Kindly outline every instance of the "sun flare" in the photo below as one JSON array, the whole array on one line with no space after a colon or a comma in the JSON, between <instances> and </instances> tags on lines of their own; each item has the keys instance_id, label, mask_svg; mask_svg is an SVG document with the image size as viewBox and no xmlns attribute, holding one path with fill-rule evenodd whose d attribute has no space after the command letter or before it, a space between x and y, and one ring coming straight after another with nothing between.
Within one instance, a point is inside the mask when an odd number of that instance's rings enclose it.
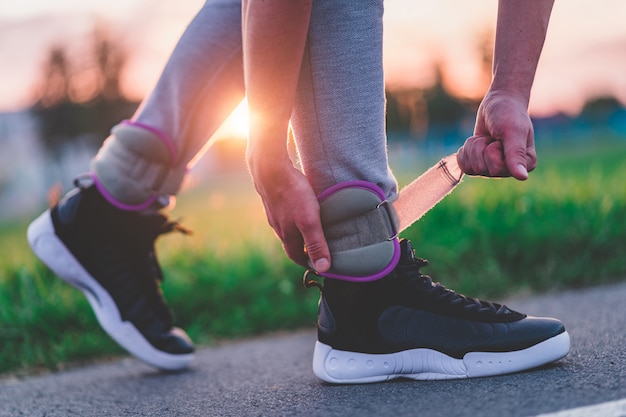
<instances>
[{"instance_id":1,"label":"sun flare","mask_svg":"<svg viewBox=\"0 0 626 417\"><path fill-rule=\"evenodd\" d=\"M249 121L247 100L244 99L234 110L228 118L224 122L216 134L225 139L234 139L247 140L249 129Z\"/></svg>"}]
</instances>

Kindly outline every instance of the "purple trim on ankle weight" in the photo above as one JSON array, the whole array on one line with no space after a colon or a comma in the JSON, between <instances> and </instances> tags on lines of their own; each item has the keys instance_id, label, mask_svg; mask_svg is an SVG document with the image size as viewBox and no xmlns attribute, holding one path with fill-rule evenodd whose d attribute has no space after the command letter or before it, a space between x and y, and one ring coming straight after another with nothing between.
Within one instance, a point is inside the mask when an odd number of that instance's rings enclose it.
<instances>
[{"instance_id":1,"label":"purple trim on ankle weight","mask_svg":"<svg viewBox=\"0 0 626 417\"><path fill-rule=\"evenodd\" d=\"M119 124L138 127L148 131L156 136L160 138L167 148L170 154L171 158L170 166L174 167L177 159L177 154L176 147L172 140L163 132L158 129L153 127L146 124L135 121L129 120L124 120Z\"/></svg>"},{"instance_id":2,"label":"purple trim on ankle weight","mask_svg":"<svg viewBox=\"0 0 626 417\"><path fill-rule=\"evenodd\" d=\"M353 180L339 183L327 189L318 195L318 200L323 201L331 195L340 190L346 188L360 188L365 189L374 193L380 197L381 201L387 200L382 189L375 184L367 181L359 180Z\"/></svg>"},{"instance_id":3,"label":"purple trim on ankle weight","mask_svg":"<svg viewBox=\"0 0 626 417\"><path fill-rule=\"evenodd\" d=\"M372 275L364 276L350 276L326 272L327 273L315 272L319 275L328 278L337 279L345 281L354 282L368 282L377 280L383 278L392 272L400 261L401 251L398 238L394 237L393 241L394 249L394 254L392 259L388 265L384 269L377 273Z\"/></svg>"},{"instance_id":4,"label":"purple trim on ankle weight","mask_svg":"<svg viewBox=\"0 0 626 417\"><path fill-rule=\"evenodd\" d=\"M99 180L95 174L96 173L90 173L94 185L103 198L113 206L119 209L127 211L139 211L147 209L149 207L156 201L157 197L153 196L149 198L145 202L135 205L131 205L122 203L117 200L108 192L104 186Z\"/></svg>"},{"instance_id":5,"label":"purple trim on ankle weight","mask_svg":"<svg viewBox=\"0 0 626 417\"><path fill-rule=\"evenodd\" d=\"M380 279L391 273L395 268L399 262L401 253L398 236L391 237L394 247L394 254L389 264L382 270L375 274L364 276L350 276L328 272L322 273L316 272L319 276L353 282L367 282ZM386 201L386 197L382 189L375 184L367 181L359 180L353 180L339 183L327 189L318 195L318 200L323 201L338 191L347 188L359 188L367 190L377 195L383 202Z\"/></svg>"}]
</instances>

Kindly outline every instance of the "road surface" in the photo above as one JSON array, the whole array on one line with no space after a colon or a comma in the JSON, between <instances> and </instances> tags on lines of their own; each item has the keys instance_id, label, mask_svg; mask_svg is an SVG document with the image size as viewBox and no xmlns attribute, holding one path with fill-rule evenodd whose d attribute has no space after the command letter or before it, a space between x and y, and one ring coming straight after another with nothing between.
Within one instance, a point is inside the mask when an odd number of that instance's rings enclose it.
<instances>
[{"instance_id":1,"label":"road surface","mask_svg":"<svg viewBox=\"0 0 626 417\"><path fill-rule=\"evenodd\" d=\"M157 372L130 357L60 372L20 379L8 378L0 379L0 416L325 416L427 416L431 417L482 416L530 417L539 415L554 417L626 417L626 283L550 294L505 302L510 307L535 315L555 316L563 320L572 338L572 350L566 358L542 369L505 376L468 380L425 382L401 381L355 386L334 386L320 382L311 372L311 360L315 334L313 328L285 334L277 334L200 349L193 367L186 372L170 374Z\"/></svg>"}]
</instances>

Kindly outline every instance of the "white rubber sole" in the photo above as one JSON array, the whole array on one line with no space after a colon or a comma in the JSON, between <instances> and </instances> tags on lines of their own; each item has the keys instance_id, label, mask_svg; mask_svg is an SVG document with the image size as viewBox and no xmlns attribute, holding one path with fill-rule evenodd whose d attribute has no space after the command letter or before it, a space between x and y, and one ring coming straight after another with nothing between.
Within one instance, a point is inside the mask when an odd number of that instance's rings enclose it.
<instances>
[{"instance_id":1,"label":"white rubber sole","mask_svg":"<svg viewBox=\"0 0 626 417\"><path fill-rule=\"evenodd\" d=\"M417 380L437 380L471 378L506 374L534 368L560 359L568 354L570 347L570 337L566 331L552 338L522 350L509 352L470 352L461 359L456 359L434 350L421 348L388 354L368 354L336 350L318 341L315 346L313 361L313 370L316 376L326 382L340 384L358 384L384 381L400 378L407 378Z\"/></svg>"},{"instance_id":2,"label":"white rubber sole","mask_svg":"<svg viewBox=\"0 0 626 417\"><path fill-rule=\"evenodd\" d=\"M186 368L194 358L194 354L171 354L158 350L148 342L132 323L122 320L116 305L109 294L82 266L65 246L55 233L49 209L31 223L27 231L27 239L35 255L63 280L82 291L90 304L102 328L121 346L133 355L150 365L163 370L174 371Z\"/></svg>"}]
</instances>

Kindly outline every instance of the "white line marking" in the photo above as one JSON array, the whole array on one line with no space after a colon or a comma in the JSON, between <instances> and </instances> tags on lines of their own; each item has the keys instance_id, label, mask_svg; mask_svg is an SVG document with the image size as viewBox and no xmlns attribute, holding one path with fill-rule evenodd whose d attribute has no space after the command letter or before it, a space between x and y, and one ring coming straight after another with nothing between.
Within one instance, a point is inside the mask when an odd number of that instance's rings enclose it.
<instances>
[{"instance_id":1,"label":"white line marking","mask_svg":"<svg viewBox=\"0 0 626 417\"><path fill-rule=\"evenodd\" d=\"M595 405L587 406L551 413L537 415L536 417L613 417L626 417L626 399L623 399L614 401L602 403Z\"/></svg>"}]
</instances>

